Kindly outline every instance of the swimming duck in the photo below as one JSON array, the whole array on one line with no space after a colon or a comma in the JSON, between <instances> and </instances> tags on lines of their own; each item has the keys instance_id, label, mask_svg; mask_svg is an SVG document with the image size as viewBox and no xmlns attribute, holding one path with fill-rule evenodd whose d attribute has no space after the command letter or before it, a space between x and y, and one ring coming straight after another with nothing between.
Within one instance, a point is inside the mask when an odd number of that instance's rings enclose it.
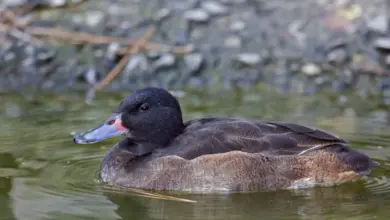
<instances>
[{"instance_id":1,"label":"swimming duck","mask_svg":"<svg viewBox=\"0 0 390 220\"><path fill-rule=\"evenodd\" d=\"M197 192L214 192L251 191L335 185L355 180L370 173L372 168L379 166L378 162L374 161L364 154L348 146L345 140L322 130L292 123L263 121L253 119L212 117L196 119L183 122L181 108L176 98L169 92L161 88L145 88L129 94L117 107L109 118L99 127L74 136L74 142L80 144L92 144L114 136L126 136L109 150L102 161L100 171L100 180L106 184L153 190L173 190Z\"/></svg>"}]
</instances>

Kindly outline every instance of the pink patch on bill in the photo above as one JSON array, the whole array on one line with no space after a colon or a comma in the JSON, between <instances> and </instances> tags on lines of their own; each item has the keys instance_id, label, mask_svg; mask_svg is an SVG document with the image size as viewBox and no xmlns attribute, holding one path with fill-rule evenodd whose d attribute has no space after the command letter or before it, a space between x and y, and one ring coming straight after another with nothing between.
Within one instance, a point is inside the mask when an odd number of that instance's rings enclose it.
<instances>
[{"instance_id":1,"label":"pink patch on bill","mask_svg":"<svg viewBox=\"0 0 390 220\"><path fill-rule=\"evenodd\" d=\"M127 129L123 126L122 121L121 119L116 119L113 125L114 125L115 128L120 131L125 130Z\"/></svg>"}]
</instances>

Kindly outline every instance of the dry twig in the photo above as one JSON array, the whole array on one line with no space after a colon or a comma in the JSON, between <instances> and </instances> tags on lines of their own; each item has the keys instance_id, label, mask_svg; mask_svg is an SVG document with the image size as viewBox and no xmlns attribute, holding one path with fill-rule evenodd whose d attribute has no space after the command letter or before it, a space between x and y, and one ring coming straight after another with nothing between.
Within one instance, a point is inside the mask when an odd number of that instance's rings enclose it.
<instances>
[{"instance_id":1,"label":"dry twig","mask_svg":"<svg viewBox=\"0 0 390 220\"><path fill-rule=\"evenodd\" d=\"M156 26L152 25L146 32L146 33L133 44L129 44L128 49L129 52L124 55L117 65L110 71L106 77L95 86L90 89L86 97L86 103L90 103L94 96L96 91L101 89L105 87L110 81L116 77L126 64L131 54L133 54L137 53L146 45L148 41L152 36Z\"/></svg>"},{"instance_id":2,"label":"dry twig","mask_svg":"<svg viewBox=\"0 0 390 220\"><path fill-rule=\"evenodd\" d=\"M152 36L156 27L153 24L146 32L142 37L135 42L135 43L128 46L129 53L122 57L122 58L119 62L110 72L97 86L98 87L94 87L94 90L99 90L103 88L121 71L126 64L130 56L130 54L134 54L139 52L146 44L147 42Z\"/></svg>"},{"instance_id":3,"label":"dry twig","mask_svg":"<svg viewBox=\"0 0 390 220\"><path fill-rule=\"evenodd\" d=\"M136 40L129 40L124 38L105 36L101 36L88 33L84 32L74 32L62 30L57 28L35 27L28 27L24 29L28 33L35 36L49 37L59 39L71 41L75 43L82 44L86 43L93 44L107 44L115 42L122 44L132 45L136 43ZM170 46L168 46L163 44L151 43L150 42L146 44L145 43L144 48L148 50L169 50ZM192 48L188 46L181 47L175 47L172 49L174 53L186 53L191 52ZM122 48L119 52L119 54L125 54L128 52L127 48Z\"/></svg>"},{"instance_id":4,"label":"dry twig","mask_svg":"<svg viewBox=\"0 0 390 220\"><path fill-rule=\"evenodd\" d=\"M28 19L18 19L17 15L12 11L10 10L4 10L0 11L0 31L3 32L10 34L10 35L23 41L32 43L36 45L43 45L42 41L26 33L19 29L17 28L22 28L28 25L32 21L32 17L28 17Z\"/></svg>"},{"instance_id":5,"label":"dry twig","mask_svg":"<svg viewBox=\"0 0 390 220\"><path fill-rule=\"evenodd\" d=\"M0 32L4 32L9 34L14 37L23 41L31 43L35 45L43 45L43 43L41 40L37 39L26 33L18 29L13 27L12 25L8 25L1 23L0 24Z\"/></svg>"}]
</instances>

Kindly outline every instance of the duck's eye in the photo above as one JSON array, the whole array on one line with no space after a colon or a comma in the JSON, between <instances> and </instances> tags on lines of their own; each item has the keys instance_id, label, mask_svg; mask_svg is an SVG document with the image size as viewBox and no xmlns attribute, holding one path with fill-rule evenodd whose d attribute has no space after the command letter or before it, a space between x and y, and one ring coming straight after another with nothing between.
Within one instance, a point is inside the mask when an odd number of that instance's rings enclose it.
<instances>
[{"instance_id":1,"label":"duck's eye","mask_svg":"<svg viewBox=\"0 0 390 220\"><path fill-rule=\"evenodd\" d=\"M145 103L141 105L140 108L141 111L145 111L149 109L150 108L149 104Z\"/></svg>"}]
</instances>

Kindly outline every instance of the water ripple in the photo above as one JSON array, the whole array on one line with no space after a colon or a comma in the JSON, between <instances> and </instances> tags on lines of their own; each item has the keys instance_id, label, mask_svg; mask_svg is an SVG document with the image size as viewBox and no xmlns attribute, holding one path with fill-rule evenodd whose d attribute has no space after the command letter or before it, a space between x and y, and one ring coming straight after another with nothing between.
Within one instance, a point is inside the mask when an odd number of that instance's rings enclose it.
<instances>
[{"instance_id":1,"label":"water ripple","mask_svg":"<svg viewBox=\"0 0 390 220\"><path fill-rule=\"evenodd\" d=\"M375 177L368 179L365 185L372 193L379 194L386 194L390 193L390 180L388 177L384 176L378 176L380 177Z\"/></svg>"}]
</instances>

